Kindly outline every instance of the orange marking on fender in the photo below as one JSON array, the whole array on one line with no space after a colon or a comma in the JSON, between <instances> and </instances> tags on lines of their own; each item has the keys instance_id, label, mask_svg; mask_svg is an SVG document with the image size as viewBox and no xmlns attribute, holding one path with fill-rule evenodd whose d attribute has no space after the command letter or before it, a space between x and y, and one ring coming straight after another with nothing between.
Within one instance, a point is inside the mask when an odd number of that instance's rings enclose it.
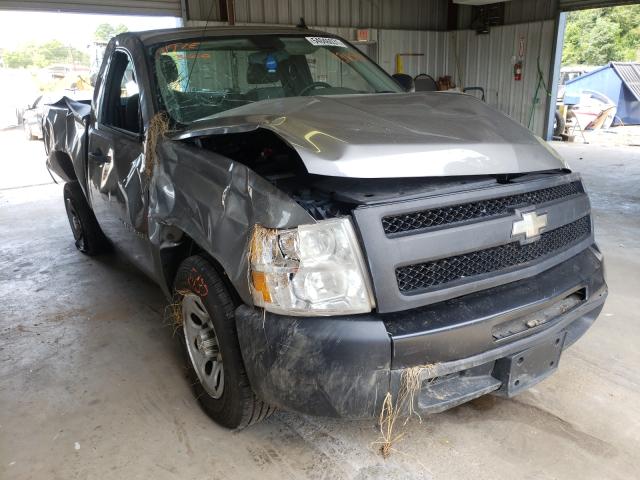
<instances>
[{"instance_id":1,"label":"orange marking on fender","mask_svg":"<svg viewBox=\"0 0 640 480\"><path fill-rule=\"evenodd\" d=\"M201 274L196 276L188 276L187 282L191 290L199 296L203 298L208 295L208 286L205 281ZM192 272L196 272L196 270L192 268Z\"/></svg>"}]
</instances>

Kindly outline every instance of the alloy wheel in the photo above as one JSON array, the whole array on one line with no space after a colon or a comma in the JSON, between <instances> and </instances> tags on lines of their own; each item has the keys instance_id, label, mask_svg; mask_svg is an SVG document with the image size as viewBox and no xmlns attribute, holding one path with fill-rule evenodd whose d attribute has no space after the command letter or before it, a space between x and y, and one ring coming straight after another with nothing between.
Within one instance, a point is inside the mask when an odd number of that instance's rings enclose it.
<instances>
[{"instance_id":1,"label":"alloy wheel","mask_svg":"<svg viewBox=\"0 0 640 480\"><path fill-rule=\"evenodd\" d=\"M190 360L200 382L207 393L216 400L222 396L224 389L224 368L218 340L211 318L204 306L200 297L194 294L186 294L182 302L182 318L185 340Z\"/></svg>"}]
</instances>

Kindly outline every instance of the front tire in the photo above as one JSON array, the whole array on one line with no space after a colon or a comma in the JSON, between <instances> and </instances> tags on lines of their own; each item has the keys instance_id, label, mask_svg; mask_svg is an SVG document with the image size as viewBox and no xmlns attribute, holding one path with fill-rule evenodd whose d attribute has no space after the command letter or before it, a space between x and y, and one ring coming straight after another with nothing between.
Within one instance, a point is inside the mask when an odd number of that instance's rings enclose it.
<instances>
[{"instance_id":1,"label":"front tire","mask_svg":"<svg viewBox=\"0 0 640 480\"><path fill-rule=\"evenodd\" d=\"M108 249L108 243L103 233L100 228L93 212L90 207L78 182L74 181L64 184L63 194L68 218L73 235L76 248L81 252L92 257Z\"/></svg>"},{"instance_id":2,"label":"front tire","mask_svg":"<svg viewBox=\"0 0 640 480\"><path fill-rule=\"evenodd\" d=\"M196 255L188 258L180 265L174 283L175 296L181 307L176 313L181 317L173 319L181 325L177 335L185 353L189 379L195 395L206 414L217 423L229 429L242 429L269 416L275 409L256 397L250 385L244 366L237 336L234 314L235 306L233 300L222 279L212 265L204 257Z\"/></svg>"}]
</instances>

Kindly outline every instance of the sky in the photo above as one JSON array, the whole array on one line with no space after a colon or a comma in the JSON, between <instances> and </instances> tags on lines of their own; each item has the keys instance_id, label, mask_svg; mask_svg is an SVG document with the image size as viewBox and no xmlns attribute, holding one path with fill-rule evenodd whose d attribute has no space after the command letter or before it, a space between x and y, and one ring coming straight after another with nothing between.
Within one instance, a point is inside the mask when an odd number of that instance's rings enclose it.
<instances>
[{"instance_id":1,"label":"sky","mask_svg":"<svg viewBox=\"0 0 640 480\"><path fill-rule=\"evenodd\" d=\"M93 35L98 25L102 23L109 23L113 25L123 24L127 25L130 31L137 31L180 26L180 19L173 17L154 17L132 16L37 12L0 11L0 48L11 50L28 43L43 43L50 40L58 40L83 50L93 39Z\"/></svg>"}]
</instances>

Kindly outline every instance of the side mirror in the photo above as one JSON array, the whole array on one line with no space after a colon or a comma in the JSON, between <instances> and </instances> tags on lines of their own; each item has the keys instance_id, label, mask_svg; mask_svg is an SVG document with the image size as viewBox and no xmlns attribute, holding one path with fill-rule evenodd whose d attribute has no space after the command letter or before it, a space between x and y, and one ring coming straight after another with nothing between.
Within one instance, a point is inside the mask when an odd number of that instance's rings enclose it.
<instances>
[{"instance_id":1,"label":"side mirror","mask_svg":"<svg viewBox=\"0 0 640 480\"><path fill-rule=\"evenodd\" d=\"M414 80L410 75L401 73L397 73L392 75L395 80L405 91L410 92L414 92L415 90Z\"/></svg>"}]
</instances>

